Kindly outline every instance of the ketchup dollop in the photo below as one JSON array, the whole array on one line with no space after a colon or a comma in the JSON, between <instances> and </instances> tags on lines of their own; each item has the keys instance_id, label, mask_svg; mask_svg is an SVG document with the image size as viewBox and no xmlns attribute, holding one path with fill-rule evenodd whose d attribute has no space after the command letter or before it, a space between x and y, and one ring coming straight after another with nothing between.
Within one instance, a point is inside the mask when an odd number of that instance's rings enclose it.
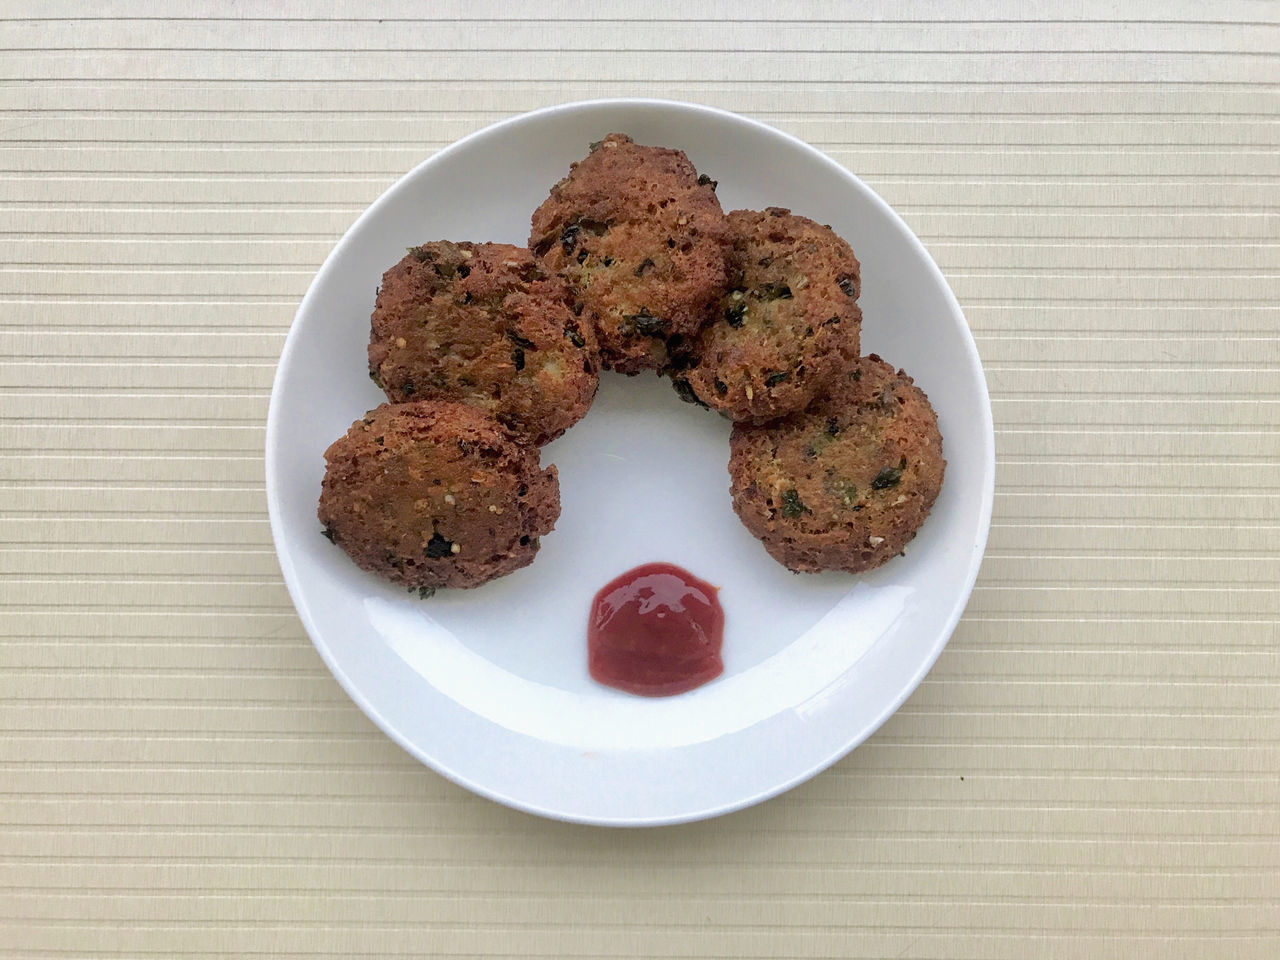
<instances>
[{"instance_id":1,"label":"ketchup dollop","mask_svg":"<svg viewBox=\"0 0 1280 960\"><path fill-rule=\"evenodd\" d=\"M588 625L588 665L591 676L600 683L643 696L665 696L685 692L717 677L724 671L721 656L724 616L714 587L672 563L651 563L634 568L606 584L595 596Z\"/></svg>"}]
</instances>

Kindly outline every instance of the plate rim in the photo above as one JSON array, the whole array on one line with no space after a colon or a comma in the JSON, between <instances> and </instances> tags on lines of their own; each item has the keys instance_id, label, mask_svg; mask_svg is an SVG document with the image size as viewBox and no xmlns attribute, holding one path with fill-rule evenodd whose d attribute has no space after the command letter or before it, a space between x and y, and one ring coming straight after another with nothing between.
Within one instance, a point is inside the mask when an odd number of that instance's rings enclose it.
<instances>
[{"instance_id":1,"label":"plate rim","mask_svg":"<svg viewBox=\"0 0 1280 960\"><path fill-rule=\"evenodd\" d=\"M315 272L289 326L273 378L265 431L264 482L273 546L292 605L312 643L332 675L355 705L387 736L419 762L451 782L485 798L508 807L553 820L593 826L628 827L664 826L710 819L753 806L791 790L834 765L871 737L917 689L949 642L970 600L985 554L993 508L995 480L995 438L989 388L972 331L948 281L921 240L896 211L857 175L811 144L777 127L735 112L695 102L649 97L614 97L562 102L503 118L462 137L416 164L384 189L345 230ZM929 651L905 685L875 716L852 732L845 745L799 773L747 796L680 814L626 817L585 815L551 809L481 784L437 761L390 723L340 666L309 613L290 552L277 476L278 441L281 430L281 381L299 341L300 319L312 306L319 277L354 240L363 224L380 211L402 184L472 143L507 127L527 123L549 115L610 106L640 106L714 116L753 127L767 135L780 138L814 158L862 194L903 233L945 293L945 302L961 330L967 364L977 373L984 445L977 536L971 549L967 577Z\"/></svg>"}]
</instances>

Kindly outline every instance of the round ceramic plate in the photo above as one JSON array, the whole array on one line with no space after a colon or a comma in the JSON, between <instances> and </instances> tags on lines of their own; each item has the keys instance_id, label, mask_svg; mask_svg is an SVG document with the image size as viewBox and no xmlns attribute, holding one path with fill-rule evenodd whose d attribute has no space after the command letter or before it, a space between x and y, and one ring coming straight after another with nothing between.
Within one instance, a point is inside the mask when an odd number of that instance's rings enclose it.
<instances>
[{"instance_id":1,"label":"round ceramic plate","mask_svg":"<svg viewBox=\"0 0 1280 960\"><path fill-rule=\"evenodd\" d=\"M944 647L971 593L985 545L993 496L994 442L985 378L967 324L941 273L912 232L869 187L816 149L762 123L703 106L647 99L573 103L520 116L477 132L433 156L398 181L359 218L325 261L297 312L275 378L267 428L266 481L272 529L284 577L306 630L337 679L366 714L405 749L444 776L498 802L553 818L611 825L651 825L712 817L774 796L826 768L869 736L913 691ZM563 511L532 566L476 590L444 591L425 601L360 570L323 537L315 513L327 446L383 397L368 379L365 353L374 294L383 272L412 245L441 238L526 243L531 213L589 144L615 130L644 143L679 148L714 179L724 210L781 205L830 225L850 242L862 264L863 348L910 372L938 410L948 466L940 498L907 553L868 575L793 575L770 559L732 513L727 472L729 422L680 400L662 378L605 375L589 416L541 454L559 468ZM660 700L632 696L596 685L587 673L584 626L594 591L616 575L649 560L674 562L718 586L726 616L723 676L693 692Z\"/></svg>"}]
</instances>

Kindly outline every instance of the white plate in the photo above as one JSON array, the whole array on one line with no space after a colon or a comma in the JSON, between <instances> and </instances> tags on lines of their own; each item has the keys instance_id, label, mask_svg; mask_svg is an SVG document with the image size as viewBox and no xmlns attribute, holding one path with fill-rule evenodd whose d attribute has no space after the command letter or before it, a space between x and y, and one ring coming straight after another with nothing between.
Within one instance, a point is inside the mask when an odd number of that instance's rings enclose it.
<instances>
[{"instance_id":1,"label":"white plate","mask_svg":"<svg viewBox=\"0 0 1280 960\"><path fill-rule=\"evenodd\" d=\"M563 105L497 123L439 152L398 181L359 218L325 261L298 310L275 377L267 428L266 479L272 529L284 576L300 617L324 660L359 707L405 749L446 777L501 803L553 818L611 825L652 825L711 817L769 798L828 767L871 734L917 686L945 645L970 594L984 550L993 496L994 442L988 397L978 355L964 318L942 275L912 232L866 185L814 148L758 122L704 106L652 100L609 100ZM948 466L942 495L908 553L867 576L794 576L770 559L732 514L726 473L728 422L679 400L664 379L605 375L590 415L542 453L560 472L563 513L532 567L473 591L445 591L424 602L359 570L321 535L316 509L326 446L383 397L367 378L365 352L375 286L408 246L440 238L526 242L531 212L589 143L611 131L625 131L642 143L678 147L718 183L724 210L779 205L830 224L851 243L862 264L863 346L911 373L938 410ZM586 670L585 623L593 592L617 574L646 561L670 561L719 586L726 617L723 677L690 693L667 699L637 698L593 684Z\"/></svg>"}]
</instances>

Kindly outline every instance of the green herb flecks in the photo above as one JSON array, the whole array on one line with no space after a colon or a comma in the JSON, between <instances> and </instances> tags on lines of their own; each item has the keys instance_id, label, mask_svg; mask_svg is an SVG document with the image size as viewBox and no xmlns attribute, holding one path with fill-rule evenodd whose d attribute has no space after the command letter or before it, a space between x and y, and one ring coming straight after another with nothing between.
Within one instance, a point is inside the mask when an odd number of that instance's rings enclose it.
<instances>
[{"instance_id":1,"label":"green herb flecks","mask_svg":"<svg viewBox=\"0 0 1280 960\"><path fill-rule=\"evenodd\" d=\"M654 338L664 337L669 332L670 324L668 320L653 315L645 308L641 308L639 312L634 314L625 314L624 319L628 325L624 332L637 335Z\"/></svg>"},{"instance_id":2,"label":"green herb flecks","mask_svg":"<svg viewBox=\"0 0 1280 960\"><path fill-rule=\"evenodd\" d=\"M571 254L576 246L580 227L578 223L572 223L565 227L561 234L560 241L565 254L567 255Z\"/></svg>"},{"instance_id":3,"label":"green herb flecks","mask_svg":"<svg viewBox=\"0 0 1280 960\"><path fill-rule=\"evenodd\" d=\"M806 512L811 512L801 499L796 489L792 488L783 492L782 497L782 513L784 517L791 518L797 518Z\"/></svg>"},{"instance_id":4,"label":"green herb flecks","mask_svg":"<svg viewBox=\"0 0 1280 960\"><path fill-rule=\"evenodd\" d=\"M897 486L907 465L905 457L901 461L899 466L889 466L882 468L872 481L872 488L876 490L884 490Z\"/></svg>"},{"instance_id":5,"label":"green herb flecks","mask_svg":"<svg viewBox=\"0 0 1280 960\"><path fill-rule=\"evenodd\" d=\"M681 400L706 408L707 405L698 397L687 379L682 377L671 380L677 394Z\"/></svg>"}]
</instances>

